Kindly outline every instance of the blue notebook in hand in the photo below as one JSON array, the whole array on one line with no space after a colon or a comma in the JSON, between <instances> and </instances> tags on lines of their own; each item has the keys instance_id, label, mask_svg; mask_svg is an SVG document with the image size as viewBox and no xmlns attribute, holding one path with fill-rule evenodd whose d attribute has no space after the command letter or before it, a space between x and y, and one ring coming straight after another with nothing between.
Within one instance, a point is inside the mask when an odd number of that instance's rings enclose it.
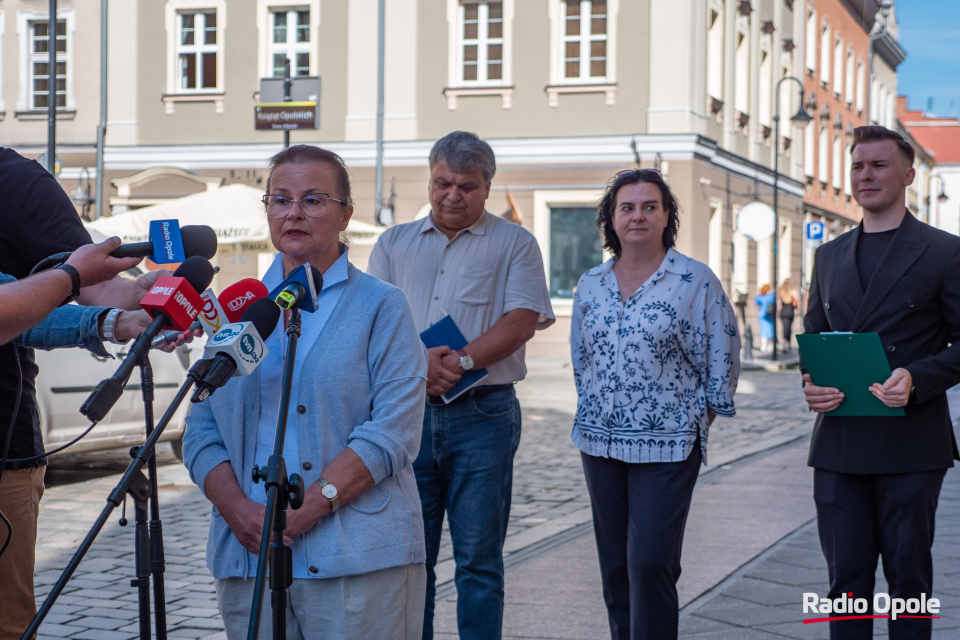
<instances>
[{"instance_id":1,"label":"blue notebook in hand","mask_svg":"<svg viewBox=\"0 0 960 640\"><path fill-rule=\"evenodd\" d=\"M442 346L448 346L455 351L466 346L467 341L450 316L446 315L445 317L428 328L419 335L427 349ZM487 369L474 369L464 373L454 386L441 396L445 403L449 403L487 377Z\"/></svg>"}]
</instances>

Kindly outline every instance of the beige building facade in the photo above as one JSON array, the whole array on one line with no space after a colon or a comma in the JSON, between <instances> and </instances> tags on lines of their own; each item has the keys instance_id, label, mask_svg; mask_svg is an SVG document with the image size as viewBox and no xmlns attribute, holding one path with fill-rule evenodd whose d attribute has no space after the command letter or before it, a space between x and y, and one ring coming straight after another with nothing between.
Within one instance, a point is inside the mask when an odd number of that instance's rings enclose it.
<instances>
[{"instance_id":1,"label":"beige building facade","mask_svg":"<svg viewBox=\"0 0 960 640\"><path fill-rule=\"evenodd\" d=\"M709 265L755 323L754 295L762 284L772 283L774 258L781 278L799 280L803 266L803 131L792 126L789 117L799 108L798 88L779 79L803 76L806 3L802 0L391 0L386 3L384 197L392 190L396 222L405 222L427 213L427 153L434 140L455 129L472 130L491 142L499 163L488 208L497 215L512 207L540 242L557 315L568 316L578 275L604 259L595 225L595 205L609 179L618 171L636 167L659 167L678 197L682 211L678 249ZM269 157L281 149L282 133L254 129L254 110L262 78L275 76L289 58L292 76L320 78L317 130L291 132L291 142L323 145L342 155L352 171L357 220L373 224L377 82L376 0L144 0L110 4L108 108L102 216L231 183L262 186ZM60 12L67 16L67 101L57 128L63 187L72 193L83 171L94 180L94 150L99 104L99 3L60 0ZM47 125L41 113L19 114L25 45L16 25L46 18L43 7L30 0L5 0L0 10L0 70L3 74L0 135L6 144L34 157L44 149ZM743 205L756 201L772 204L774 154L779 148L779 249L775 259L771 237L755 243L737 231L736 218ZM538 340L548 348L565 348L568 324L562 322ZM231 276L262 267L263 260L234 255ZM368 249L358 246L352 256L363 267ZM779 106L780 140L774 140L774 120Z\"/></svg>"}]
</instances>

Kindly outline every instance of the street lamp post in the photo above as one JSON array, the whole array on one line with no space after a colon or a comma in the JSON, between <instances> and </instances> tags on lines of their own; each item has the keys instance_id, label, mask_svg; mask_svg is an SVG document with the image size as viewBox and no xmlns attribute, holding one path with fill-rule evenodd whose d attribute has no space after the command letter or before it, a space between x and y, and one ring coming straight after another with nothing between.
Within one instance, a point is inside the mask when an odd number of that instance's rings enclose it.
<instances>
[{"instance_id":1,"label":"street lamp post","mask_svg":"<svg viewBox=\"0 0 960 640\"><path fill-rule=\"evenodd\" d=\"M940 184L940 191L936 198L941 203L948 201L949 197L945 192L943 177L938 174L931 174L929 182L931 187L934 180L939 180ZM927 210L928 223L932 225L931 214L930 216L932 199L930 193L931 190L928 186L928 193L925 199ZM938 217L936 226L940 229L940 208L938 205L937 214L938 212Z\"/></svg>"},{"instance_id":2,"label":"street lamp post","mask_svg":"<svg viewBox=\"0 0 960 640\"><path fill-rule=\"evenodd\" d=\"M791 117L791 121L798 126L806 126L813 118L804 110L803 101L804 89L802 80L792 76L785 76L778 81L775 92L774 131L774 171L773 194L774 229L772 241L772 264L774 294L775 298L774 303L772 361L778 360L778 354L776 304L779 295L778 264L779 214L778 209L780 137L779 133L780 111L780 87L783 82L789 80L796 82L799 87L799 108L796 114Z\"/></svg>"}]
</instances>

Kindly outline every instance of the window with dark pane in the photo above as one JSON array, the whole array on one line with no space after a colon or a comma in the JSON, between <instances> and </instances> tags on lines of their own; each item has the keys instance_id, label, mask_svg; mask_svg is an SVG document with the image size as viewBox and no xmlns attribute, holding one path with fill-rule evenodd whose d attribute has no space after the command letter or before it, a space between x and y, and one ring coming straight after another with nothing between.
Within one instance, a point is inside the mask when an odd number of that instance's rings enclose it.
<instances>
[{"instance_id":1,"label":"window with dark pane","mask_svg":"<svg viewBox=\"0 0 960 640\"><path fill-rule=\"evenodd\" d=\"M277 10L271 11L272 29L272 35L269 45L268 58L271 62L271 72L276 77L283 76L284 70L283 60L289 59L291 77L310 75L311 34L310 29L310 11L301 8Z\"/></svg>"},{"instance_id":2,"label":"window with dark pane","mask_svg":"<svg viewBox=\"0 0 960 640\"><path fill-rule=\"evenodd\" d=\"M66 20L57 20L55 31L56 64L53 80L51 77L49 61L50 47L50 37L49 22L45 20L28 22L29 35L28 66L30 76L28 82L30 109L43 109L49 107L51 87L54 93L53 103L58 108L67 108L67 57L68 49Z\"/></svg>"},{"instance_id":3,"label":"window with dark pane","mask_svg":"<svg viewBox=\"0 0 960 640\"><path fill-rule=\"evenodd\" d=\"M177 54L178 62L178 89L184 92L217 90L217 67L218 63L217 38L217 20L216 11L186 12L179 15L179 45Z\"/></svg>"},{"instance_id":4,"label":"window with dark pane","mask_svg":"<svg viewBox=\"0 0 960 640\"><path fill-rule=\"evenodd\" d=\"M503 11L502 2L462 2L460 9L460 48L462 57L461 78L463 82L479 84L492 83L498 84L503 78Z\"/></svg>"},{"instance_id":5,"label":"window with dark pane","mask_svg":"<svg viewBox=\"0 0 960 640\"><path fill-rule=\"evenodd\" d=\"M550 246L549 283L551 298L571 299L580 276L589 269L601 263L603 259L601 237L595 225L596 209L592 207L574 206L551 206L549 215L550 221Z\"/></svg>"},{"instance_id":6,"label":"window with dark pane","mask_svg":"<svg viewBox=\"0 0 960 640\"><path fill-rule=\"evenodd\" d=\"M584 81L595 82L606 77L607 69L607 2L603 0L565 0L562 70L564 79L568 81Z\"/></svg>"}]
</instances>

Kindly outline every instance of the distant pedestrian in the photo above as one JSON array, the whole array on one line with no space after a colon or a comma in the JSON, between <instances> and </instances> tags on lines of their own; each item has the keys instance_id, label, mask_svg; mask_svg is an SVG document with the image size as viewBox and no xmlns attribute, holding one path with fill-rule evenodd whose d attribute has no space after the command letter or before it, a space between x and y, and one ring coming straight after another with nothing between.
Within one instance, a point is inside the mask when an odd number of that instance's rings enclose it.
<instances>
[{"instance_id":1,"label":"distant pedestrian","mask_svg":"<svg viewBox=\"0 0 960 640\"><path fill-rule=\"evenodd\" d=\"M795 317L795 311L798 305L797 293L788 277L782 283L778 291L778 299L779 313L782 329L781 334L784 352L789 352L791 348L792 332L792 328Z\"/></svg>"},{"instance_id":2,"label":"distant pedestrian","mask_svg":"<svg viewBox=\"0 0 960 640\"><path fill-rule=\"evenodd\" d=\"M659 172L647 169L622 172L613 179L598 206L597 225L613 258L581 276L574 298L571 329L571 351L579 403L571 437L580 449L592 507L604 595L613 640L672 639L678 634L678 581L684 529L700 464L705 461L709 426L717 415L734 416L734 395L738 381L740 344L735 314L716 276L705 266L673 249L679 225L677 202Z\"/></svg>"},{"instance_id":3,"label":"distant pedestrian","mask_svg":"<svg viewBox=\"0 0 960 640\"><path fill-rule=\"evenodd\" d=\"M888 407L904 407L905 416L825 416L840 405L844 395L837 389L816 386L806 372L803 376L805 398L811 410L819 413L813 431L808 462L814 469L814 492L821 546L828 565L830 587L825 597L834 599L846 594L872 602L878 558L882 563L891 598L931 598L933 586L932 546L937 505L944 475L958 455L945 391L960 382L960 239L917 220L906 208L906 190L915 178L913 147L899 134L880 126L865 126L854 129L850 185L864 215L860 226L817 248L804 324L806 333L837 332L877 332L892 373L886 381L872 385L869 390ZM921 617L887 620L890 640L931 638L932 621ZM831 621L831 639L871 639L873 620Z\"/></svg>"},{"instance_id":4,"label":"distant pedestrian","mask_svg":"<svg viewBox=\"0 0 960 640\"><path fill-rule=\"evenodd\" d=\"M763 284L756 298L756 305L758 312L758 320L760 331L760 350L764 353L772 352L772 348L775 330L774 324L776 313L776 297L769 284Z\"/></svg>"}]
</instances>

